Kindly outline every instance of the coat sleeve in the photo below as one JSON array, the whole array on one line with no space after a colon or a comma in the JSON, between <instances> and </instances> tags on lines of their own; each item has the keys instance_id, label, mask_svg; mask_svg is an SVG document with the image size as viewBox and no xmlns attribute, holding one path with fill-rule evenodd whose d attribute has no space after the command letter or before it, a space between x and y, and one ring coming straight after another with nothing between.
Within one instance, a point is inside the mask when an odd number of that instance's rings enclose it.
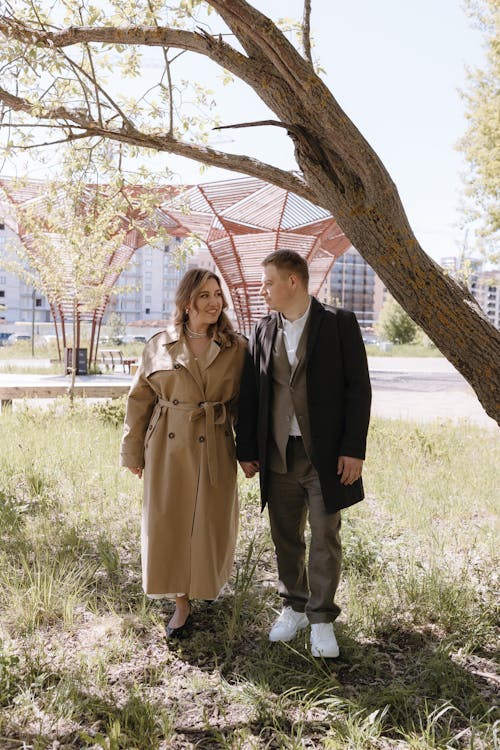
<instances>
[{"instance_id":1,"label":"coat sleeve","mask_svg":"<svg viewBox=\"0 0 500 750\"><path fill-rule=\"evenodd\" d=\"M236 441L236 452L238 461L252 461L258 459L257 423L258 417L258 392L256 376L256 366L258 366L258 350L256 329L255 328L250 339L245 357L240 388L238 415L235 425Z\"/></svg>"},{"instance_id":2,"label":"coat sleeve","mask_svg":"<svg viewBox=\"0 0 500 750\"><path fill-rule=\"evenodd\" d=\"M120 450L120 465L133 468L144 468L144 443L149 421L155 405L157 394L152 388L144 373L144 368L141 362L128 395L125 415L123 435Z\"/></svg>"},{"instance_id":3,"label":"coat sleeve","mask_svg":"<svg viewBox=\"0 0 500 750\"><path fill-rule=\"evenodd\" d=\"M357 320L353 312L338 310L339 332L343 356L345 380L344 384L345 404L345 419L344 432L340 444L339 455L365 459L366 443L370 416L371 400L371 389L366 352Z\"/></svg>"}]
</instances>

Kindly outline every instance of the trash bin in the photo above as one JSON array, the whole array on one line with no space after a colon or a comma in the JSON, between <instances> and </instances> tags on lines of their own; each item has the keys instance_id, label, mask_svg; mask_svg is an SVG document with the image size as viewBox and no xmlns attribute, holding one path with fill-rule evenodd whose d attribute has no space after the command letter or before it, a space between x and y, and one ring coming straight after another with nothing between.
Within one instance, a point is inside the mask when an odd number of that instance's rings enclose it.
<instances>
[{"instance_id":1,"label":"trash bin","mask_svg":"<svg viewBox=\"0 0 500 750\"><path fill-rule=\"evenodd\" d=\"M77 354L76 361L76 375L88 375L87 362L87 348L78 348L76 354ZM65 349L65 353L66 375L71 373L73 353L73 347L69 347Z\"/></svg>"}]
</instances>

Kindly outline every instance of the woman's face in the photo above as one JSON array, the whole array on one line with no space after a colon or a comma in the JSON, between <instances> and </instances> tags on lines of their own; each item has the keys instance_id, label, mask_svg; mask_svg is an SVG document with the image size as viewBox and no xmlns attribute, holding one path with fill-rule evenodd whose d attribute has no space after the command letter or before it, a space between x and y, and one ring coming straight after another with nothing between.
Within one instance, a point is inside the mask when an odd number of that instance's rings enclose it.
<instances>
[{"instance_id":1,"label":"woman's face","mask_svg":"<svg viewBox=\"0 0 500 750\"><path fill-rule=\"evenodd\" d=\"M210 278L199 290L194 299L189 306L189 322L198 325L208 326L216 323L223 309L223 303L222 292L218 283L214 278Z\"/></svg>"}]
</instances>

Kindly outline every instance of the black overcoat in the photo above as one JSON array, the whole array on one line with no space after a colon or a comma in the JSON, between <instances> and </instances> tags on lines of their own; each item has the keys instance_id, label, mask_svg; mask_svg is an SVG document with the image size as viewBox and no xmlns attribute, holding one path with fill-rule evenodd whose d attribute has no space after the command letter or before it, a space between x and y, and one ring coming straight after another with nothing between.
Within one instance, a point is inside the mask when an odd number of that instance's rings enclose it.
<instances>
[{"instance_id":1,"label":"black overcoat","mask_svg":"<svg viewBox=\"0 0 500 750\"><path fill-rule=\"evenodd\" d=\"M312 444L312 462L318 473L326 509L332 513L364 499L362 479L349 486L342 485L337 474L337 459L342 455L364 459L371 403L371 391L366 354L357 320L353 312L324 305L312 297L306 355L307 398ZM244 370L240 392L239 415L236 427L237 456L240 461L259 460L262 507L266 505L268 489L268 444L271 425L272 393L272 348L278 326L278 314L274 312L262 319L256 326L250 340L249 349L252 356Z\"/></svg>"}]
</instances>

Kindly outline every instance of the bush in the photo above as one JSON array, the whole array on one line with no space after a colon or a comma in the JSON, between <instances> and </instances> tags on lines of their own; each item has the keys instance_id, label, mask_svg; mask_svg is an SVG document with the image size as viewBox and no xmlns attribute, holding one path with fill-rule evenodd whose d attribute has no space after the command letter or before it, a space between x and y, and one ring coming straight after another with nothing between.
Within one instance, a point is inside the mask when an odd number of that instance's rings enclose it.
<instances>
[{"instance_id":1,"label":"bush","mask_svg":"<svg viewBox=\"0 0 500 750\"><path fill-rule=\"evenodd\" d=\"M417 333L418 326L403 309L392 297L388 297L384 303L382 308L377 326L377 331L387 340L395 344L407 344L413 342Z\"/></svg>"}]
</instances>

